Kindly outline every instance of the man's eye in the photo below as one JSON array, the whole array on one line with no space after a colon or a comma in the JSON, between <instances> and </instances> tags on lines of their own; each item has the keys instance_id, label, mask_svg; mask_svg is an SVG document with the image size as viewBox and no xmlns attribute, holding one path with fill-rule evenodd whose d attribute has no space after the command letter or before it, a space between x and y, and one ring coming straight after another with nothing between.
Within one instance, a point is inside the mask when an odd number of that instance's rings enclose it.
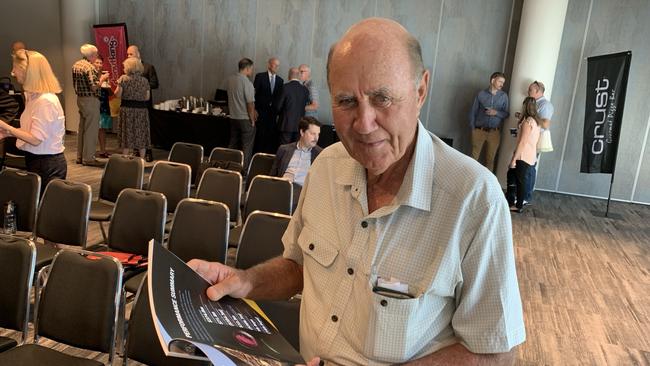
<instances>
[{"instance_id":1,"label":"man's eye","mask_svg":"<svg viewBox=\"0 0 650 366\"><path fill-rule=\"evenodd\" d=\"M374 106L381 107L383 108L388 107L392 104L392 100L393 99L388 96L384 95L374 95L376 96L372 96L371 101Z\"/></svg>"},{"instance_id":2,"label":"man's eye","mask_svg":"<svg viewBox=\"0 0 650 366\"><path fill-rule=\"evenodd\" d=\"M354 107L356 104L356 100L353 98L342 98L337 101L337 104L339 107L346 108Z\"/></svg>"}]
</instances>

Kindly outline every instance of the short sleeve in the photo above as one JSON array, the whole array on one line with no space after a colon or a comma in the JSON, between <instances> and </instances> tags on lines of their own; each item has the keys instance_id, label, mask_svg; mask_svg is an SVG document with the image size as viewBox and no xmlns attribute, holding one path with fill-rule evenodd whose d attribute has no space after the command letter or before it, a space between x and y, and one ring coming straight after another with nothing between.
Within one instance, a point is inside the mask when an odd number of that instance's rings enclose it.
<instances>
[{"instance_id":1,"label":"short sleeve","mask_svg":"<svg viewBox=\"0 0 650 366\"><path fill-rule=\"evenodd\" d=\"M245 99L247 103L255 102L255 94L253 84L249 82L246 82L245 91Z\"/></svg>"},{"instance_id":2,"label":"short sleeve","mask_svg":"<svg viewBox=\"0 0 650 366\"><path fill-rule=\"evenodd\" d=\"M461 262L462 282L456 289L456 297L457 307L452 319L452 326L456 335L467 349L475 353L500 353L507 352L525 340L525 329L520 295L517 280L509 209L500 190L490 186L480 193L489 195L487 202L477 204L475 214L483 218L479 224L475 234Z\"/></svg>"},{"instance_id":3,"label":"short sleeve","mask_svg":"<svg viewBox=\"0 0 650 366\"><path fill-rule=\"evenodd\" d=\"M552 104L549 102L547 102L543 104L542 108L539 109L538 114L541 119L546 119L551 120L552 116L554 112L554 108Z\"/></svg>"}]
</instances>

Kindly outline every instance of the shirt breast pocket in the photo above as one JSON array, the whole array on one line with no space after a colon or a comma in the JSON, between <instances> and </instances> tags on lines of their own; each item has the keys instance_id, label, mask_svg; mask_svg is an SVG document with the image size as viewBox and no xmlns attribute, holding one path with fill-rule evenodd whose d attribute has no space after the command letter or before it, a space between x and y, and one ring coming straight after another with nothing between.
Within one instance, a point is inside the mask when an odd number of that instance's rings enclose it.
<instances>
[{"instance_id":1,"label":"shirt breast pocket","mask_svg":"<svg viewBox=\"0 0 650 366\"><path fill-rule=\"evenodd\" d=\"M370 312L367 327L367 336L365 344L365 352L369 357L389 363L403 363L414 357L432 340L433 336L444 330L449 322L445 319L441 323L438 317L449 304L441 298L430 293L426 293L414 298L397 298L383 295L379 293L371 292L368 299L371 303L367 305Z\"/></svg>"},{"instance_id":2,"label":"shirt breast pocket","mask_svg":"<svg viewBox=\"0 0 650 366\"><path fill-rule=\"evenodd\" d=\"M331 267L339 253L339 249L328 240L317 234L311 227L304 226L298 238L298 243L304 255L304 261L313 260L317 264L324 269ZM303 264L308 265L308 262Z\"/></svg>"}]
</instances>

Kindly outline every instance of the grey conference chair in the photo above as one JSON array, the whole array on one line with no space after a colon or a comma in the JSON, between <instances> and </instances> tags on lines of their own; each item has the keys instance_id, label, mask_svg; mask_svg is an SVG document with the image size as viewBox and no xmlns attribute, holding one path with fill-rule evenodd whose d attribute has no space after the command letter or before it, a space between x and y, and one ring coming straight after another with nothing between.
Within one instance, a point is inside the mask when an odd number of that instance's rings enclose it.
<instances>
[{"instance_id":1,"label":"grey conference chair","mask_svg":"<svg viewBox=\"0 0 650 366\"><path fill-rule=\"evenodd\" d=\"M198 175L203 159L204 151L203 146L196 144L181 142L176 142L171 148L168 159L171 162L184 163L191 167L191 184L195 185L198 179Z\"/></svg>"},{"instance_id":2,"label":"grey conference chair","mask_svg":"<svg viewBox=\"0 0 650 366\"><path fill-rule=\"evenodd\" d=\"M0 327L22 332L22 338L20 344L24 344L27 339L30 308L30 297L32 280L34 277L36 254L35 244L30 240L23 238L0 234L0 277L2 281L0 285ZM19 344L13 338L0 336L0 353L14 347Z\"/></svg>"},{"instance_id":3,"label":"grey conference chair","mask_svg":"<svg viewBox=\"0 0 650 366\"><path fill-rule=\"evenodd\" d=\"M137 254L145 256L148 254L148 243L152 239L159 243L163 243L164 225L166 217L166 200L164 195L160 193L126 188L119 194L110 223L107 244L109 250Z\"/></svg>"},{"instance_id":4,"label":"grey conference chair","mask_svg":"<svg viewBox=\"0 0 650 366\"><path fill-rule=\"evenodd\" d=\"M242 176L237 172L216 168L208 168L203 174L198 187L196 198L201 199L224 203L228 207L230 214L229 222L235 225L238 223L240 212L240 204L242 184Z\"/></svg>"},{"instance_id":5,"label":"grey conference chair","mask_svg":"<svg viewBox=\"0 0 650 366\"><path fill-rule=\"evenodd\" d=\"M115 342L119 321L119 307L121 303L122 265L113 258L90 252L65 249L56 254L51 266L42 270L38 277L47 276L45 286L36 300L34 331L34 342L13 348L0 354L0 365L105 365L98 361L69 355L38 344L40 336L76 347L107 353L109 357L109 365L112 365L115 357Z\"/></svg>"},{"instance_id":6,"label":"grey conference chair","mask_svg":"<svg viewBox=\"0 0 650 366\"><path fill-rule=\"evenodd\" d=\"M262 211L255 211L248 216L243 228L237 248L235 267L241 269L246 269L282 254L285 249L281 240L287 228L291 217L287 215Z\"/></svg>"},{"instance_id":7,"label":"grey conference chair","mask_svg":"<svg viewBox=\"0 0 650 366\"><path fill-rule=\"evenodd\" d=\"M149 191L162 193L167 198L167 213L174 213L176 207L181 200L189 197L191 180L191 168L188 164L161 161L157 161L154 166L151 173L148 189Z\"/></svg>"},{"instance_id":8,"label":"grey conference chair","mask_svg":"<svg viewBox=\"0 0 650 366\"><path fill-rule=\"evenodd\" d=\"M41 181L40 176L34 173L23 171L5 169L0 172L0 208L8 201L13 201L15 206L17 230L25 233L24 237L32 237L35 227L36 218L40 196L40 189ZM0 224L4 219L4 212L0 212Z\"/></svg>"},{"instance_id":9,"label":"grey conference chair","mask_svg":"<svg viewBox=\"0 0 650 366\"><path fill-rule=\"evenodd\" d=\"M246 179L246 185L245 190L247 191L251 184L253 179L258 175L270 175L271 171L275 158L275 154L261 153L257 153L253 155L247 171Z\"/></svg>"},{"instance_id":10,"label":"grey conference chair","mask_svg":"<svg viewBox=\"0 0 650 366\"><path fill-rule=\"evenodd\" d=\"M168 240L168 249L184 261L188 261L195 258L215 262L225 263L229 230L228 220L229 216L228 209L223 203L188 198L181 201L177 207L172 224ZM141 273L128 280L125 284L125 289L132 293L136 292L145 273Z\"/></svg>"},{"instance_id":11,"label":"grey conference chair","mask_svg":"<svg viewBox=\"0 0 650 366\"><path fill-rule=\"evenodd\" d=\"M292 211L293 187L292 183L287 179L262 175L255 176L248 192L247 198L242 215L242 220L245 221L250 213L257 210L272 212L291 215ZM229 241L229 247L234 247L238 245L240 233L243 225L239 225L231 230Z\"/></svg>"},{"instance_id":12,"label":"grey conference chair","mask_svg":"<svg viewBox=\"0 0 650 366\"><path fill-rule=\"evenodd\" d=\"M35 232L35 238L54 243L86 248L87 233L92 195L90 186L84 183L74 182L58 179L54 179L47 185L41 201L37 217ZM37 270L50 263L59 250L53 246L37 244L36 266Z\"/></svg>"},{"instance_id":13,"label":"grey conference chair","mask_svg":"<svg viewBox=\"0 0 650 366\"><path fill-rule=\"evenodd\" d=\"M217 161L231 161L240 164L243 168L244 160L244 153L240 150L235 149L220 147L214 147L211 152L208 161L211 163Z\"/></svg>"},{"instance_id":14,"label":"grey conference chair","mask_svg":"<svg viewBox=\"0 0 650 366\"><path fill-rule=\"evenodd\" d=\"M103 223L110 221L116 200L121 191L126 188L142 189L144 173L144 160L139 157L120 155L115 154L110 157L103 171L97 200L93 200L91 204L90 217L90 221L94 221L98 222L104 242L107 238Z\"/></svg>"},{"instance_id":15,"label":"grey conference chair","mask_svg":"<svg viewBox=\"0 0 650 366\"><path fill-rule=\"evenodd\" d=\"M212 364L205 361L192 360L166 356L163 351L158 338L154 325L149 304L149 298L146 280L144 275L140 288L138 288L128 325L126 344L124 356L124 366L128 365L128 360L130 359L144 364L160 366L207 366Z\"/></svg>"}]
</instances>

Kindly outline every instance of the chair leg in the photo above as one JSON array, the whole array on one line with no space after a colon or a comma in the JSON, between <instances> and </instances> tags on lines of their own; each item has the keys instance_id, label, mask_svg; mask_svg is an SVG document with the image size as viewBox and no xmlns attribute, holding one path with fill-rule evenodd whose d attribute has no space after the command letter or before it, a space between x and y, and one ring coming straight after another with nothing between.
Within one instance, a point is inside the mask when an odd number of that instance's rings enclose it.
<instances>
[{"instance_id":1,"label":"chair leg","mask_svg":"<svg viewBox=\"0 0 650 366\"><path fill-rule=\"evenodd\" d=\"M103 224L103 222L99 221L98 220L99 227L100 225L100 229L102 236L103 240L102 243L107 243L107 237Z\"/></svg>"}]
</instances>

